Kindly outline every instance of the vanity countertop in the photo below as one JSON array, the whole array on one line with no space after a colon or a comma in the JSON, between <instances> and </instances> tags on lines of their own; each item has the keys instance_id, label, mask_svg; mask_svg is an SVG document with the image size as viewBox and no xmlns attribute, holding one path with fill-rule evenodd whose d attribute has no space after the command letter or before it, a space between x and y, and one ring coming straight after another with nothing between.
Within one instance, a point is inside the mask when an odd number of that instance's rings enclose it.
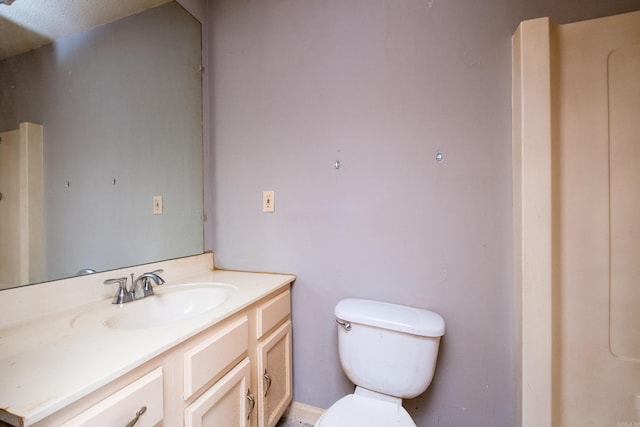
<instances>
[{"instance_id":1,"label":"vanity countertop","mask_svg":"<svg viewBox=\"0 0 640 427\"><path fill-rule=\"evenodd\" d=\"M14 420L19 418L26 427L55 412L209 327L241 310L265 296L292 283L295 279L294 275L210 270L163 286L168 287L182 283L203 282L217 282L234 285L237 289L227 301L205 314L155 327L140 329L112 329L99 322L89 322L73 323L79 313L95 310L118 310L119 306L111 303L111 298L94 301L75 307L33 318L15 324L0 326L0 419Z\"/></svg>"}]
</instances>

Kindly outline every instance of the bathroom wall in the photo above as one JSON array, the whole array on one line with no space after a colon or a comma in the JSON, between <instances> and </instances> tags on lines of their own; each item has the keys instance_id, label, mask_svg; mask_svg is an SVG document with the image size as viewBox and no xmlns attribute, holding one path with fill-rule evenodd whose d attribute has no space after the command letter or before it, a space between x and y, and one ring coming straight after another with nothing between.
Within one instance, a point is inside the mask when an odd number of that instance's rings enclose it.
<instances>
[{"instance_id":1,"label":"bathroom wall","mask_svg":"<svg viewBox=\"0 0 640 427\"><path fill-rule=\"evenodd\" d=\"M446 318L447 327L434 380L426 394L404 404L419 426L516 426L516 375L511 198L511 36L521 20L550 15L558 22L569 22L640 8L640 1L592 2L587 6L577 0L538 2L503 0L466 1L410 0L241 1L222 0L209 3L209 62L211 150L209 158L215 186L207 196L214 208L207 231L220 268L292 272L299 275L293 290L294 349L294 400L325 408L353 388L339 368L332 308L343 297L364 297L434 309ZM275 190L275 213L261 213L261 191ZM434 157L442 151L442 162Z\"/></svg>"}]
</instances>

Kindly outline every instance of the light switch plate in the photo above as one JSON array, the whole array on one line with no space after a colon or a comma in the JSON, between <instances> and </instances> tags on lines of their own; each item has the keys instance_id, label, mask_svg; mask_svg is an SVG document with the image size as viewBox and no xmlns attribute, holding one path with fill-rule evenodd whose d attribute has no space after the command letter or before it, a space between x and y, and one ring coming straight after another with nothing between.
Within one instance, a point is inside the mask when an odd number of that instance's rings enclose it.
<instances>
[{"instance_id":1,"label":"light switch plate","mask_svg":"<svg viewBox=\"0 0 640 427\"><path fill-rule=\"evenodd\" d=\"M159 215L163 213L163 203L162 196L154 196L153 199L153 214L155 215Z\"/></svg>"},{"instance_id":2,"label":"light switch plate","mask_svg":"<svg viewBox=\"0 0 640 427\"><path fill-rule=\"evenodd\" d=\"M274 200L275 195L274 191L263 191L263 212L275 212L275 198Z\"/></svg>"}]
</instances>

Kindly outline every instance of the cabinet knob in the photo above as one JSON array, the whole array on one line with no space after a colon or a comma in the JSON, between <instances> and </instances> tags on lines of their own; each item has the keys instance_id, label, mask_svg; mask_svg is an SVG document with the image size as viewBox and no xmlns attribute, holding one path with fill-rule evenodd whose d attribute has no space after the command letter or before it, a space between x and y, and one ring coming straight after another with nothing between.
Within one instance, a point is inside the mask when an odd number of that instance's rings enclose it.
<instances>
[{"instance_id":1,"label":"cabinet knob","mask_svg":"<svg viewBox=\"0 0 640 427\"><path fill-rule=\"evenodd\" d=\"M246 398L248 402L249 406L249 410L247 412L247 419L249 419L253 410L255 407L255 400L251 393L249 389L247 391Z\"/></svg>"},{"instance_id":2,"label":"cabinet knob","mask_svg":"<svg viewBox=\"0 0 640 427\"><path fill-rule=\"evenodd\" d=\"M137 412L136 411L135 418L133 419L124 426L127 427L133 427L137 422L141 415L142 415L146 412L147 408L146 406L142 406Z\"/></svg>"},{"instance_id":3,"label":"cabinet knob","mask_svg":"<svg viewBox=\"0 0 640 427\"><path fill-rule=\"evenodd\" d=\"M265 384L264 396L266 397L269 389L270 389L272 383L272 379L265 369L263 377Z\"/></svg>"}]
</instances>

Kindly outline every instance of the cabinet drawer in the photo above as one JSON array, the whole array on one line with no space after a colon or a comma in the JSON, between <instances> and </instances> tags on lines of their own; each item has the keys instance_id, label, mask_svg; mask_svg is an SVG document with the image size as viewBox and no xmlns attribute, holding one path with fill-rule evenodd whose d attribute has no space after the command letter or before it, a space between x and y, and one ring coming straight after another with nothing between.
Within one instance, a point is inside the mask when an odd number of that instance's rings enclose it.
<instances>
[{"instance_id":1,"label":"cabinet drawer","mask_svg":"<svg viewBox=\"0 0 640 427\"><path fill-rule=\"evenodd\" d=\"M148 427L155 426L164 419L163 406L163 385L162 368L158 368L149 373L98 403L62 425L62 427L71 427L82 426L101 427L124 426L135 418L137 412L144 408L144 412L140 416L135 427Z\"/></svg>"},{"instance_id":2,"label":"cabinet drawer","mask_svg":"<svg viewBox=\"0 0 640 427\"><path fill-rule=\"evenodd\" d=\"M186 400L207 384L220 378L227 372L242 358L247 354L249 331L247 315L222 328L213 335L184 354L184 399Z\"/></svg>"},{"instance_id":3,"label":"cabinet drawer","mask_svg":"<svg viewBox=\"0 0 640 427\"><path fill-rule=\"evenodd\" d=\"M257 319L256 338L259 339L283 320L290 314L290 292L289 290L277 296L257 307Z\"/></svg>"}]
</instances>

